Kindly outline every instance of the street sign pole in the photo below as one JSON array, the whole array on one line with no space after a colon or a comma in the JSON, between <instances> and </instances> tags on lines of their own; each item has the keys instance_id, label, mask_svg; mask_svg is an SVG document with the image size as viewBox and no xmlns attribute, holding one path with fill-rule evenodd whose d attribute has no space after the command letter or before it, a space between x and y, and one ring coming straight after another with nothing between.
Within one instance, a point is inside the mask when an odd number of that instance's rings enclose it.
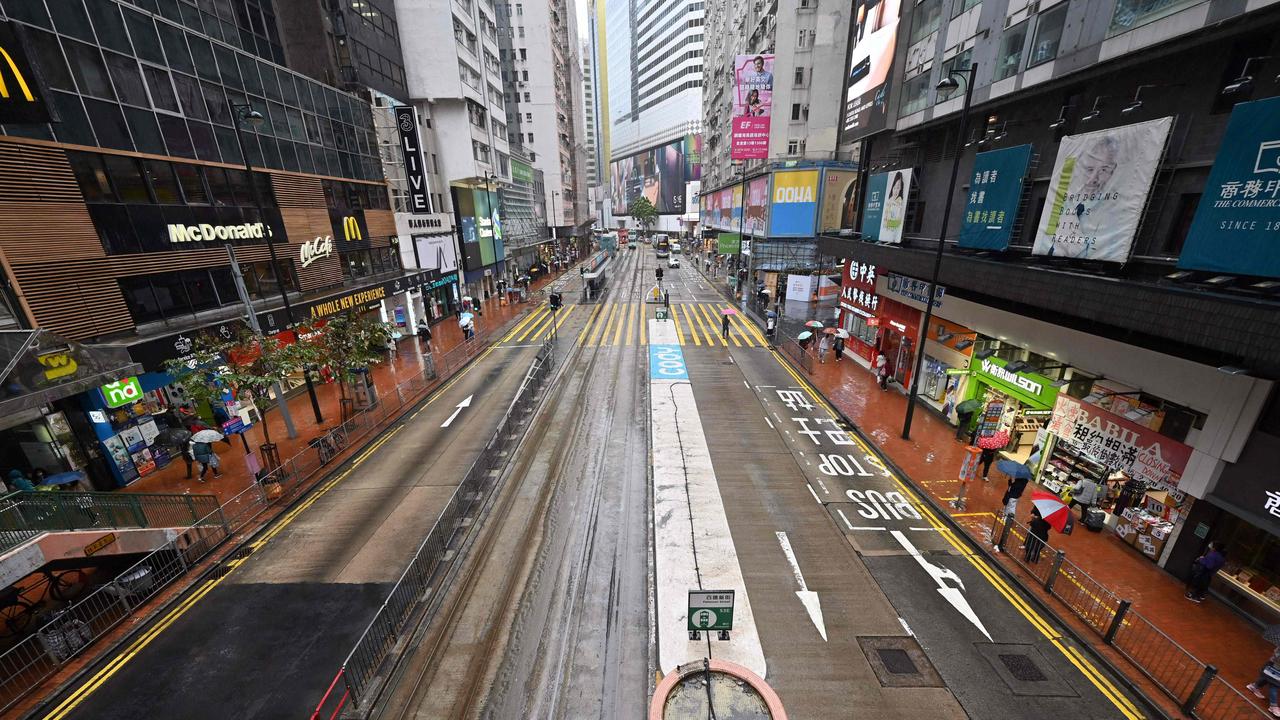
<instances>
[{"instance_id":1,"label":"street sign pole","mask_svg":"<svg viewBox=\"0 0 1280 720\"><path fill-rule=\"evenodd\" d=\"M701 590L689 590L688 595L688 632L691 640L700 640L702 631L717 631L719 640L728 640L733 624L734 600L734 590L705 591Z\"/></svg>"}]
</instances>

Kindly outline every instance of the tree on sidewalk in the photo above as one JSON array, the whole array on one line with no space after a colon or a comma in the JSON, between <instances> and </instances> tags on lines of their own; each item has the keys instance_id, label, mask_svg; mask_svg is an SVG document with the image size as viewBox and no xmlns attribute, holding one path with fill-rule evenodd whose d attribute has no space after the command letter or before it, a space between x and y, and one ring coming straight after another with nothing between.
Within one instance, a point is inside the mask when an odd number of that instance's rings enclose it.
<instances>
[{"instance_id":1,"label":"tree on sidewalk","mask_svg":"<svg viewBox=\"0 0 1280 720\"><path fill-rule=\"evenodd\" d=\"M343 421L349 417L354 402L348 398L348 384L364 373L371 364L383 359L392 336L392 330L389 324L349 311L330 318L321 333L317 347L321 362L328 365L333 371L338 380Z\"/></svg>"},{"instance_id":2,"label":"tree on sidewalk","mask_svg":"<svg viewBox=\"0 0 1280 720\"><path fill-rule=\"evenodd\" d=\"M628 208L628 214L632 217L640 224L647 234L657 221L658 213L656 209L648 199L644 197L640 197L633 201Z\"/></svg>"}]
</instances>

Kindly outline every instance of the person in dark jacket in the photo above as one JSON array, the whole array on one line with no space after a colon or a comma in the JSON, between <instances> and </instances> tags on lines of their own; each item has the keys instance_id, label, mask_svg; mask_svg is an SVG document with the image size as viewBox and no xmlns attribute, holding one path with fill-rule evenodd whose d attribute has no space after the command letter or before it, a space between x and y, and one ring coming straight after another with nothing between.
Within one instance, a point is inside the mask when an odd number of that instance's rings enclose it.
<instances>
[{"instance_id":1,"label":"person in dark jacket","mask_svg":"<svg viewBox=\"0 0 1280 720\"><path fill-rule=\"evenodd\" d=\"M1002 502L1005 506L1005 512L1008 516L1016 514L1017 501L1022 496L1029 481L1029 477L1018 477L1016 478L1011 476L1009 482L1008 487L1003 497Z\"/></svg>"},{"instance_id":2,"label":"person in dark jacket","mask_svg":"<svg viewBox=\"0 0 1280 720\"><path fill-rule=\"evenodd\" d=\"M1031 512L1031 518L1028 528L1028 535L1025 540L1025 550L1024 559L1029 563L1038 563L1042 550L1047 544L1048 534L1051 526L1041 515L1037 508L1033 508Z\"/></svg>"},{"instance_id":3,"label":"person in dark jacket","mask_svg":"<svg viewBox=\"0 0 1280 720\"><path fill-rule=\"evenodd\" d=\"M1202 602L1206 595L1212 578L1225 563L1225 556L1217 542L1210 542L1204 554L1193 562L1191 575L1188 585L1188 591L1186 597L1196 603Z\"/></svg>"},{"instance_id":4,"label":"person in dark jacket","mask_svg":"<svg viewBox=\"0 0 1280 720\"><path fill-rule=\"evenodd\" d=\"M431 346L432 334L425 318L419 318L417 325L417 334L422 344L422 353L427 354L431 352Z\"/></svg>"},{"instance_id":5,"label":"person in dark jacket","mask_svg":"<svg viewBox=\"0 0 1280 720\"><path fill-rule=\"evenodd\" d=\"M996 457L997 450L993 448L983 448L980 457L980 461L982 468L982 479L989 482L989 474L990 468Z\"/></svg>"}]
</instances>

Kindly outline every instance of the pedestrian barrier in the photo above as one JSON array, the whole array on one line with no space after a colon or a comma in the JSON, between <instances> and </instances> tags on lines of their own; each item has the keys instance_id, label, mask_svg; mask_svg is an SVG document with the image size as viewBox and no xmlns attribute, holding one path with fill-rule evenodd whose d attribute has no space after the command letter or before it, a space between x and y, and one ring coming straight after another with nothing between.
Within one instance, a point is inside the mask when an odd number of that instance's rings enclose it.
<instances>
[{"instance_id":1,"label":"pedestrian barrier","mask_svg":"<svg viewBox=\"0 0 1280 720\"><path fill-rule=\"evenodd\" d=\"M812 374L813 370L813 357L806 349L802 347L794 340L787 338L776 344L775 346L803 369L805 370L806 374Z\"/></svg>"},{"instance_id":2,"label":"pedestrian barrier","mask_svg":"<svg viewBox=\"0 0 1280 720\"><path fill-rule=\"evenodd\" d=\"M214 496L177 496L192 498L193 515L181 516L182 503L155 500L161 495L136 494L143 499L131 501L132 493L84 493L111 497L111 516L122 520L127 513L156 527L187 527L172 540L144 557L108 583L52 616L43 626L0 655L0 713L5 712L93 644L237 534L259 528L255 521L274 508L282 507L311 489L327 459L322 459L317 447L307 447L264 474L247 488L218 506ZM497 339L492 332L478 335L439 357L433 369L431 365L380 396L377 402L321 436L326 443L352 445L369 436ZM223 559L205 582L216 582L255 550L250 545ZM61 494L74 504L75 493ZM47 507L58 509L66 507L55 503ZM14 533L31 532L18 527ZM0 538L4 538L4 526L0 526ZM186 516L186 521L167 524ZM42 496L46 493L21 493Z\"/></svg>"},{"instance_id":3,"label":"pedestrian barrier","mask_svg":"<svg viewBox=\"0 0 1280 720\"><path fill-rule=\"evenodd\" d=\"M385 683L387 672L400 650L406 626L416 611L441 590L440 581L448 569L446 554L457 546L464 528L495 485L505 463L507 451L518 441L552 368L553 345L549 340L544 342L511 403L488 442L467 472L384 602L357 641L328 690L310 717L314 720L337 717L347 704L361 717L366 716Z\"/></svg>"},{"instance_id":4,"label":"pedestrian barrier","mask_svg":"<svg viewBox=\"0 0 1280 720\"><path fill-rule=\"evenodd\" d=\"M1119 597L1066 558L1066 552L1043 542L1038 561L1024 550L1028 541L1041 542L1029 535L1028 529L1011 516L993 517L989 538L995 547L1033 578L1045 593L1057 600L1173 700L1189 715L1200 720L1234 720L1269 717L1268 713L1216 674L1218 668L1200 661L1133 608L1130 602Z\"/></svg>"},{"instance_id":5,"label":"pedestrian barrier","mask_svg":"<svg viewBox=\"0 0 1280 720\"><path fill-rule=\"evenodd\" d=\"M197 524L216 510L219 504L215 495L38 491L10 493L0 501L0 553L9 550L43 533L100 528L130 528L185 527Z\"/></svg>"}]
</instances>

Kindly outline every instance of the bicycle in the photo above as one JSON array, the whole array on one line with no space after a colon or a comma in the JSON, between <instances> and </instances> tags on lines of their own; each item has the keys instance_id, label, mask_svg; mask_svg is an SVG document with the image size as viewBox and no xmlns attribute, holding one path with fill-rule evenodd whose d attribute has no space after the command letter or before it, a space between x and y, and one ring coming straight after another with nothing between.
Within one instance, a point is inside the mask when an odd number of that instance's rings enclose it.
<instances>
[{"instance_id":1,"label":"bicycle","mask_svg":"<svg viewBox=\"0 0 1280 720\"><path fill-rule=\"evenodd\" d=\"M88 579L83 568L72 568L61 571L45 568L38 571L39 580L24 589L18 583L0 591L0 637L14 637L27 627L49 597L61 602L69 602L78 596L86 587ZM38 592L36 601L27 600L27 596Z\"/></svg>"}]
</instances>

